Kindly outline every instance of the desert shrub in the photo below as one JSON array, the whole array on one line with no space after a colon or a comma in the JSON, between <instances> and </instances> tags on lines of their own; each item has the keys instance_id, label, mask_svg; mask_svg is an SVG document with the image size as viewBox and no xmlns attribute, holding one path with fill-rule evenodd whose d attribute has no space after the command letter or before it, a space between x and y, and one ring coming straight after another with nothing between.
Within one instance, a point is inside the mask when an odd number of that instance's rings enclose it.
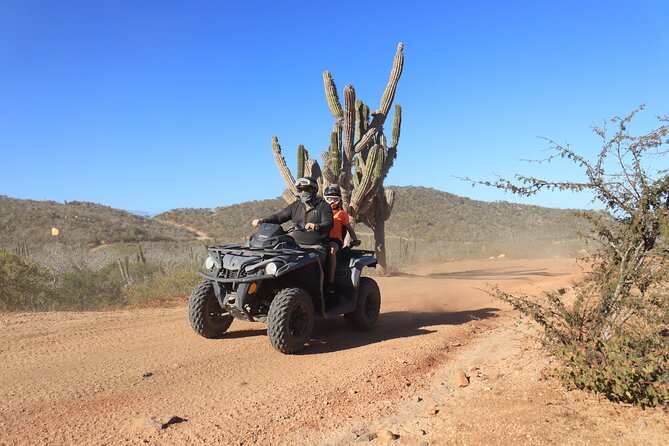
<instances>
[{"instance_id":1,"label":"desert shrub","mask_svg":"<svg viewBox=\"0 0 669 446\"><path fill-rule=\"evenodd\" d=\"M91 251L77 247L67 250L65 246L52 244L42 250L30 249L29 254L41 259L41 263L8 251L0 244L0 311L32 311L95 310L155 300L162 300L190 294L200 278L196 272L207 252L201 244L164 242L155 242L142 244L114 245L105 250Z\"/></svg>"},{"instance_id":2,"label":"desert shrub","mask_svg":"<svg viewBox=\"0 0 669 446\"><path fill-rule=\"evenodd\" d=\"M146 276L140 280L134 282L126 288L125 293L128 303L133 304L149 301L160 300L189 295L201 278L193 267L176 266L159 270L157 273L150 276Z\"/></svg>"},{"instance_id":3,"label":"desert shrub","mask_svg":"<svg viewBox=\"0 0 669 446\"><path fill-rule=\"evenodd\" d=\"M11 311L87 310L103 308L112 305L120 305L124 303L122 291L123 283L111 265L96 271L86 268L77 267L62 273L55 272L30 260L8 252L0 246L0 311Z\"/></svg>"},{"instance_id":4,"label":"desert shrub","mask_svg":"<svg viewBox=\"0 0 669 446\"><path fill-rule=\"evenodd\" d=\"M594 232L590 237L599 244L599 251L589 258L590 267L585 279L575 287L575 294L568 300L565 293L547 293L540 300L526 295L512 295L495 288L493 294L532 318L544 328L544 343L564 364L561 375L568 386L602 393L612 400L628 402L642 406L669 405L669 351L667 347L669 320L669 251L663 233L667 227L669 207L669 177L662 167L669 149L669 127L667 118L660 118L660 127L644 135L632 136L628 129L636 111L625 117L612 119L618 130L610 137L605 129L594 128L602 140L602 148L594 163L569 148L549 140L555 154L547 159L562 158L572 161L584 171L585 181L548 181L528 176L517 176L516 181L501 179L493 183L479 182L525 196L533 194L542 189L554 190L589 191L604 205L609 214L582 214L593 224Z\"/></svg>"},{"instance_id":5,"label":"desert shrub","mask_svg":"<svg viewBox=\"0 0 669 446\"><path fill-rule=\"evenodd\" d=\"M9 252L0 245L0 311L36 311L48 309L48 297L51 285L51 277L46 270L30 260Z\"/></svg>"},{"instance_id":6,"label":"desert shrub","mask_svg":"<svg viewBox=\"0 0 669 446\"><path fill-rule=\"evenodd\" d=\"M94 270L83 267L76 267L69 271L59 274L52 292L48 309L55 310L89 310L100 309L112 306L124 305L126 300L123 294L123 282L120 275L116 269L116 265L111 264L99 270Z\"/></svg>"},{"instance_id":7,"label":"desert shrub","mask_svg":"<svg viewBox=\"0 0 669 446\"><path fill-rule=\"evenodd\" d=\"M595 349L587 349L584 345L580 348L570 348L563 351L561 356L567 359L566 366L561 372L562 378L569 387L583 389L603 394L611 400L631 403L645 407L669 403L668 367L669 353L662 338L658 336L639 335L631 332L621 336L616 336L605 342L598 342Z\"/></svg>"},{"instance_id":8,"label":"desert shrub","mask_svg":"<svg viewBox=\"0 0 669 446\"><path fill-rule=\"evenodd\" d=\"M596 275L590 273L586 279L575 286L575 296L567 298L561 292L549 292L540 297L506 293L495 287L494 296L508 303L540 324L544 329L543 344L549 352L561 361L562 366L558 372L566 386L600 393L614 401L626 402L642 406L669 405L669 351L667 347L669 320L669 304L666 291L656 290L651 298L640 301L636 299L634 315L627 317L624 323L611 323L613 313L603 309L601 305L611 291L610 284L603 287Z\"/></svg>"}]
</instances>

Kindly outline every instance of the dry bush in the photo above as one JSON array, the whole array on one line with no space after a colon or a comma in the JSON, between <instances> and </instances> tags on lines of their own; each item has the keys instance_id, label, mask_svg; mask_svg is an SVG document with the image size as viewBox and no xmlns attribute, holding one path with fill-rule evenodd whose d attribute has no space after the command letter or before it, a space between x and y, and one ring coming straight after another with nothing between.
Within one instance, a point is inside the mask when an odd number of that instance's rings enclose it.
<instances>
[{"instance_id":1,"label":"dry bush","mask_svg":"<svg viewBox=\"0 0 669 446\"><path fill-rule=\"evenodd\" d=\"M552 190L591 191L598 202L604 205L609 214L582 214L595 228L590 238L599 244L599 251L590 258L591 268L585 280L577 285L575 301L568 304L560 293L548 293L540 300L524 295L510 295L495 288L494 295L512 305L544 326L545 344L564 364L562 375L567 385L603 393L612 400L629 402L642 406L669 405L669 350L666 345L669 334L669 252L665 238L669 208L669 177L663 168L669 148L669 129L667 118L659 118L660 127L646 134L633 137L628 128L638 110L625 117L611 119L617 130L611 137L605 128L593 128L602 141L602 147L595 161L590 161L570 148L549 140L554 153L547 161L559 158L571 161L582 169L585 177L583 181L551 181L518 175L515 181L501 179L495 182L478 182L525 196L531 195L542 189Z\"/></svg>"},{"instance_id":2,"label":"dry bush","mask_svg":"<svg viewBox=\"0 0 669 446\"><path fill-rule=\"evenodd\" d=\"M48 273L36 263L19 255L11 253L0 246L0 311L14 311L18 310L35 311L48 309L48 290L52 279Z\"/></svg>"}]
</instances>

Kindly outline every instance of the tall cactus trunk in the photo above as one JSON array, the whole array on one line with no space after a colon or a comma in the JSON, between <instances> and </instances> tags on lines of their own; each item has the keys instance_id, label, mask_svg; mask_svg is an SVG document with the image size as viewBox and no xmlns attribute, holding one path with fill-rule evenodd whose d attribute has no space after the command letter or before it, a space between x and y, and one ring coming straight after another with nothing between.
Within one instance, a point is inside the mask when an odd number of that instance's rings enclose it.
<instances>
[{"instance_id":1,"label":"tall cactus trunk","mask_svg":"<svg viewBox=\"0 0 669 446\"><path fill-rule=\"evenodd\" d=\"M386 254L385 237L385 221L379 218L375 223L373 228L374 242L374 248L377 260L377 265L376 269L381 276L385 276L388 275Z\"/></svg>"},{"instance_id":2,"label":"tall cactus trunk","mask_svg":"<svg viewBox=\"0 0 669 446\"><path fill-rule=\"evenodd\" d=\"M355 214L355 208L353 208L354 214L351 215L353 221L357 218L372 229L374 238L374 249L377 260L377 270L380 275L385 276L389 274L387 266L385 235L385 222L390 216L394 203L394 192L380 188L372 200L371 204L364 213L359 215Z\"/></svg>"}]
</instances>

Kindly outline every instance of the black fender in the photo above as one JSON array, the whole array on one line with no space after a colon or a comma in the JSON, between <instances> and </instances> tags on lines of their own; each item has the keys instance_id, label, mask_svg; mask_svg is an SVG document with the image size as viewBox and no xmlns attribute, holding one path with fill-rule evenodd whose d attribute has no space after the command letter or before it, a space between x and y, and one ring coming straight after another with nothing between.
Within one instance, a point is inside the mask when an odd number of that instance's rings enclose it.
<instances>
[{"instance_id":1,"label":"black fender","mask_svg":"<svg viewBox=\"0 0 669 446\"><path fill-rule=\"evenodd\" d=\"M370 256L351 258L349 266L351 270L351 282L353 285L354 289L358 290L362 269L365 267L375 267L377 264L377 258Z\"/></svg>"}]
</instances>

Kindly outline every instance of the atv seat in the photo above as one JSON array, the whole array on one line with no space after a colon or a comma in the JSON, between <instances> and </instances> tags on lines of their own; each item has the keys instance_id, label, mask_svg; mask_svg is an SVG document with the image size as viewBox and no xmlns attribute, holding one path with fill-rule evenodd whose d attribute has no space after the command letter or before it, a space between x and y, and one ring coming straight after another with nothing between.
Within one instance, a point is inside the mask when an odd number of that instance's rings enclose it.
<instances>
[{"instance_id":1,"label":"atv seat","mask_svg":"<svg viewBox=\"0 0 669 446\"><path fill-rule=\"evenodd\" d=\"M325 263L327 251L326 247L322 245L299 245L300 248L307 252L316 253L319 257L319 259L322 266Z\"/></svg>"}]
</instances>

